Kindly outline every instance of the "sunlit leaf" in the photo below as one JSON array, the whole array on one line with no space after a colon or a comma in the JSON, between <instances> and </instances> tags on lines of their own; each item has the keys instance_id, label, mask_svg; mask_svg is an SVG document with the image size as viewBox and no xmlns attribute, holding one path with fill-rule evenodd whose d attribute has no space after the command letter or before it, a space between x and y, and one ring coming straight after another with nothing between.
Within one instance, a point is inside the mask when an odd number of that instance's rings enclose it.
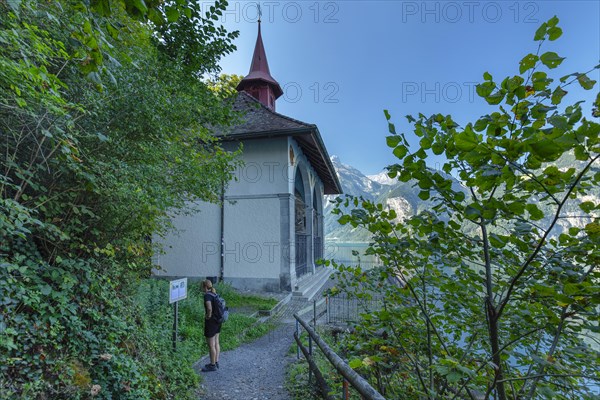
<instances>
[{"instance_id":1,"label":"sunlit leaf","mask_svg":"<svg viewBox=\"0 0 600 400\"><path fill-rule=\"evenodd\" d=\"M542 54L540 58L541 62L549 68L553 69L559 66L565 58L563 57L558 56L558 54L554 52L547 52L543 54Z\"/></svg>"},{"instance_id":2,"label":"sunlit leaf","mask_svg":"<svg viewBox=\"0 0 600 400\"><path fill-rule=\"evenodd\" d=\"M401 138L398 136L387 136L386 138L386 142L388 147L395 148L400 142Z\"/></svg>"},{"instance_id":3,"label":"sunlit leaf","mask_svg":"<svg viewBox=\"0 0 600 400\"><path fill-rule=\"evenodd\" d=\"M584 90L589 90L593 88L597 81L589 79L589 77L585 74L581 74L576 77L582 88L586 89Z\"/></svg>"},{"instance_id":4,"label":"sunlit leaf","mask_svg":"<svg viewBox=\"0 0 600 400\"><path fill-rule=\"evenodd\" d=\"M536 55L532 54L529 54L523 58L520 62L520 67L518 72L523 73L532 68L533 68L539 59L540 58Z\"/></svg>"}]
</instances>

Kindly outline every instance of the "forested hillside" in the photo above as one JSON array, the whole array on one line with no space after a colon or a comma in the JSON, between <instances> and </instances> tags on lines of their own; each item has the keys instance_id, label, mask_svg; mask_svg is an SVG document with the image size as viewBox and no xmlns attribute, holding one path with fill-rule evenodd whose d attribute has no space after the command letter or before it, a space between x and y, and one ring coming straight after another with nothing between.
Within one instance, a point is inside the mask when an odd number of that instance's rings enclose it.
<instances>
[{"instance_id":1,"label":"forested hillside","mask_svg":"<svg viewBox=\"0 0 600 400\"><path fill-rule=\"evenodd\" d=\"M0 398L173 398L185 392L170 375L175 369L162 370L152 336L145 336L140 315L131 298L140 279L150 276L153 248L150 237L166 230L166 210L184 209L189 199L215 200L234 167L234 154L225 153L207 132L206 125L228 123L233 116L218 94L208 90L201 77L218 72L219 57L234 50L232 41L237 36L214 24L227 2L219 1L204 13L199 4L177 1L100 0L91 2L14 0L0 2L0 255Z\"/></svg>"}]
</instances>

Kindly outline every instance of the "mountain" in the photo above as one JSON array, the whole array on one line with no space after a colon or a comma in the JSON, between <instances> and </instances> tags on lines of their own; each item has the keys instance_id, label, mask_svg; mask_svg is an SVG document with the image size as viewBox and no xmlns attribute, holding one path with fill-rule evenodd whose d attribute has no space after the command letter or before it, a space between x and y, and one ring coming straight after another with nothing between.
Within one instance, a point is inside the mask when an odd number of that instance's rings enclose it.
<instances>
[{"instance_id":1,"label":"mountain","mask_svg":"<svg viewBox=\"0 0 600 400\"><path fill-rule=\"evenodd\" d=\"M395 180L397 179L393 179L388 176L387 172L383 171L378 174L374 175L367 175L367 178L382 185L387 185L391 186L398 182Z\"/></svg>"},{"instance_id":2,"label":"mountain","mask_svg":"<svg viewBox=\"0 0 600 400\"><path fill-rule=\"evenodd\" d=\"M332 156L331 160L340 181L344 194L357 196L386 205L396 211L399 221L413 214L424 202L418 198L418 190L413 188L411 184L397 181L388 177L386 171L376 175L367 176L357 169L344 163L336 156ZM370 233L362 228L354 228L349 225L342 226L337 222L338 216L331 213L333 206L330 201L338 196L326 196L327 204L324 211L325 215L325 233L329 241L352 242L365 242L370 240Z\"/></svg>"},{"instance_id":3,"label":"mountain","mask_svg":"<svg viewBox=\"0 0 600 400\"><path fill-rule=\"evenodd\" d=\"M330 158L340 181L344 194L348 194L356 196L362 196L371 200L375 200L384 189L384 185L371 178L366 176L359 170L347 164L343 164L337 155Z\"/></svg>"},{"instance_id":4,"label":"mountain","mask_svg":"<svg viewBox=\"0 0 600 400\"><path fill-rule=\"evenodd\" d=\"M332 156L331 160L340 181L344 194L358 196L384 205L395 210L400 221L422 210L432 206L432 201L422 201L418 196L419 188L414 186L414 182L401 182L388 176L386 172L367 176L352 166L345 164L336 156ZM325 234L329 242L369 242L371 233L362 228L354 228L348 225L342 226L337 222L338 216L331 213L333 205L329 202L338 196L326 196L327 204L324 211L325 215ZM552 231L550 236L556 236L572 227L582 228L592 220L578 217L580 213L579 205L586 201L596 204L600 203L600 189L596 187L590 187L587 194L568 204L562 210L561 217ZM572 167L581 168L581 162L576 160L573 155L568 154L551 164L564 171ZM557 206L547 200L537 204L546 216L538 223L542 226L548 225L553 216ZM466 188L460 184L458 180L453 179L453 189L462 191L469 197ZM438 171L446 177L450 176Z\"/></svg>"}]
</instances>

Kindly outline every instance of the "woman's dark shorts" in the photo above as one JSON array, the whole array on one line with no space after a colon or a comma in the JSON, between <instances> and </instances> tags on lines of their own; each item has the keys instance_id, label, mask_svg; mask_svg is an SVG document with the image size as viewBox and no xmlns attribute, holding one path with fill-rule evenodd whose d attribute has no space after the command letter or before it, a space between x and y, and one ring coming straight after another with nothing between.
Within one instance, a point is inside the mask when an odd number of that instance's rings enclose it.
<instances>
[{"instance_id":1,"label":"woman's dark shorts","mask_svg":"<svg viewBox=\"0 0 600 400\"><path fill-rule=\"evenodd\" d=\"M218 333L220 333L221 328L221 324L220 324L213 319L212 318L208 320L205 320L204 335L206 338L210 338L214 336Z\"/></svg>"}]
</instances>

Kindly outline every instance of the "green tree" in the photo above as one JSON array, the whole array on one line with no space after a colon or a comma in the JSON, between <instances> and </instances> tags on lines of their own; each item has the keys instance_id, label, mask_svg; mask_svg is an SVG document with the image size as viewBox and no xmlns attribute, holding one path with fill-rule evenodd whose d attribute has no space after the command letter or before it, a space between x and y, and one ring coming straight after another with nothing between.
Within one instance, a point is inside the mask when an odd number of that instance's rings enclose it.
<instances>
[{"instance_id":1,"label":"green tree","mask_svg":"<svg viewBox=\"0 0 600 400\"><path fill-rule=\"evenodd\" d=\"M493 398L497 399L538 398L567 399L596 398L600 379L598 341L598 284L600 277L600 205L599 190L600 124L583 116L582 102L564 105L568 87L577 84L589 91L597 84L584 73L572 73L556 81L546 72L559 66L564 59L552 51L541 53L542 45L562 36L556 16L537 29L538 53L526 55L519 64L519 74L497 81L487 71L476 93L493 108L489 113L464 126L445 115L406 117L414 126L413 134L421 139L416 149L410 148L405 134L398 134L390 121L387 142L400 162L388 167L390 176L415 185L421 199L434 201L435 206L397 224L395 211L359 198L338 200L339 222L364 227L373 233L373 243L367 252L379 255L385 267L365 272L359 267L340 266L343 287L362 298L383 292L384 308L365 317L348 341L354 367L363 369L386 395L395 398ZM442 172L428 168L425 161L430 153L446 157ZM360 207L347 213L343 206L351 202ZM600 102L599 93L592 113L595 118Z\"/></svg>"},{"instance_id":2,"label":"green tree","mask_svg":"<svg viewBox=\"0 0 600 400\"><path fill-rule=\"evenodd\" d=\"M157 46L170 60L186 70L198 76L219 71L218 61L221 56L232 52L236 48L231 42L240 35L238 31L228 32L223 26L215 24L228 4L226 0L218 0L206 10L201 9L203 2L170 0L161 5L169 18L167 22L156 24L155 35Z\"/></svg>"},{"instance_id":3,"label":"green tree","mask_svg":"<svg viewBox=\"0 0 600 400\"><path fill-rule=\"evenodd\" d=\"M228 181L236 164L235 155L223 150L205 127L231 122L232 111L200 81L202 73L217 73L220 55L232 50L231 41L235 35L209 30L193 38L199 47L203 39L212 50L186 58L174 57L156 38L161 36L156 24L147 22L161 13L169 23L191 17L184 10L175 17L166 5L144 1L42 2L25 0L0 3L0 246L0 398L88 398L91 389L99 390L97 398L143 399L193 396L194 384L160 368L160 362L153 359L155 344L138 329L140 321L129 297L139 279L150 276L155 249L149 238L168 229L168 212L186 212L196 200L217 201L223 180ZM227 6L219 1L198 24L198 33ZM179 10L189 2L177 2Z\"/></svg>"},{"instance_id":4,"label":"green tree","mask_svg":"<svg viewBox=\"0 0 600 400\"><path fill-rule=\"evenodd\" d=\"M220 74L218 77L210 79L207 82L208 88L220 97L225 99L229 98L237 93L237 87L240 82L244 77L240 75L232 74Z\"/></svg>"}]
</instances>

